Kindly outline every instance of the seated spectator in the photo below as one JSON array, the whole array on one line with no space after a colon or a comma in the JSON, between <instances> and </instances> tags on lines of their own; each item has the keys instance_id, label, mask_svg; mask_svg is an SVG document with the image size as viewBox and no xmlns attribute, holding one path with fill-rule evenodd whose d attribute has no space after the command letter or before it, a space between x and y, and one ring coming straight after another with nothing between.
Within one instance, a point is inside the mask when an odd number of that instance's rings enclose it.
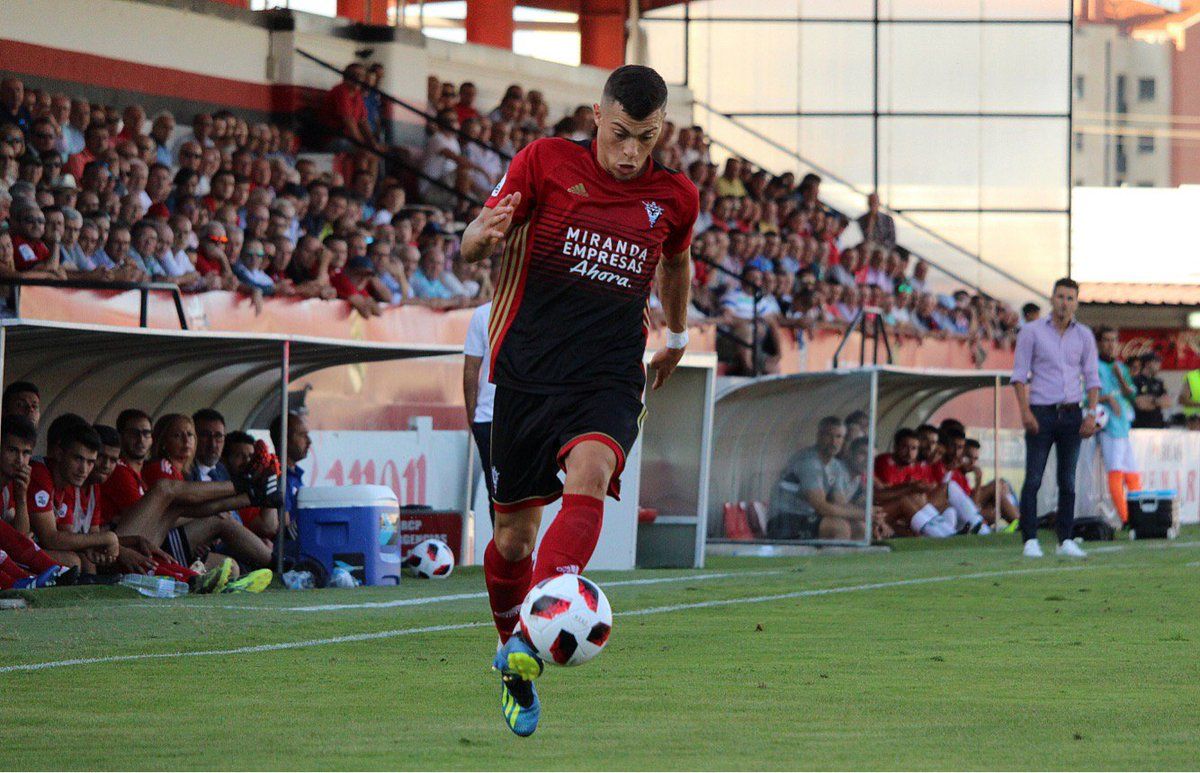
<instances>
[{"instance_id":1,"label":"seated spectator","mask_svg":"<svg viewBox=\"0 0 1200 773\"><path fill-rule=\"evenodd\" d=\"M434 243L421 250L420 255L419 265L415 272L409 276L409 281L416 299L433 302L444 301L451 301L455 298L454 294L442 280L444 273L445 258L441 245Z\"/></svg>"},{"instance_id":2,"label":"seated spectator","mask_svg":"<svg viewBox=\"0 0 1200 773\"><path fill-rule=\"evenodd\" d=\"M238 261L233 266L233 271L241 283L243 291L253 294L257 292L260 296L269 296L274 294L275 288L274 282L263 268L265 260L265 250L262 242L257 239L250 239L245 243Z\"/></svg>"},{"instance_id":3,"label":"seated spectator","mask_svg":"<svg viewBox=\"0 0 1200 773\"><path fill-rule=\"evenodd\" d=\"M468 142L462 152L473 166L468 173L468 192L480 199L486 199L504 174L504 163L497 152L476 142ZM485 118L470 118L462 124L462 130L468 137L480 141L485 134Z\"/></svg>"},{"instance_id":4,"label":"seated spectator","mask_svg":"<svg viewBox=\"0 0 1200 773\"><path fill-rule=\"evenodd\" d=\"M66 279L66 274L58 265L57 249L52 252L43 240L46 229L46 217L36 205L22 201L13 205L11 218L13 225L13 231L11 235L14 251L15 268L26 278Z\"/></svg>"},{"instance_id":5,"label":"seated spectator","mask_svg":"<svg viewBox=\"0 0 1200 773\"><path fill-rule=\"evenodd\" d=\"M452 109L439 111L433 133L427 141L421 170L424 177L418 182L418 189L423 200L436 206L450 208L455 207L459 199L457 194L468 192L468 172L475 169L475 165L463 154L457 135L459 127L456 115ZM434 179L439 185L429 181Z\"/></svg>"},{"instance_id":6,"label":"seated spectator","mask_svg":"<svg viewBox=\"0 0 1200 773\"><path fill-rule=\"evenodd\" d=\"M336 152L345 152L364 147L382 152L385 148L375 137L370 124L361 84L366 81L366 69L361 63L352 63L343 70L343 81L326 93L320 112L320 120L325 132L327 149Z\"/></svg>"},{"instance_id":7,"label":"seated spectator","mask_svg":"<svg viewBox=\"0 0 1200 773\"><path fill-rule=\"evenodd\" d=\"M154 223L148 220L138 220L131 230L131 243L129 251L129 258L150 281L156 281L165 277L167 273L155 256L158 250L158 230Z\"/></svg>"},{"instance_id":8,"label":"seated spectator","mask_svg":"<svg viewBox=\"0 0 1200 773\"><path fill-rule=\"evenodd\" d=\"M391 303L395 305L401 304L416 297L407 279L407 275L402 261L396 258L392 247L386 243L379 241L374 241L368 249L368 257L374 266L379 279L387 289L391 297ZM403 251L410 250L419 254L418 248L405 245L396 249Z\"/></svg>"},{"instance_id":9,"label":"seated spectator","mask_svg":"<svg viewBox=\"0 0 1200 773\"><path fill-rule=\"evenodd\" d=\"M474 106L474 101L477 94L477 90L475 84L468 81L461 84L458 90L458 101L454 108L459 123L465 125L468 120L481 117L480 114Z\"/></svg>"},{"instance_id":10,"label":"seated spectator","mask_svg":"<svg viewBox=\"0 0 1200 773\"><path fill-rule=\"evenodd\" d=\"M364 317L380 316L382 312L381 306L371 294L372 283L376 280L374 267L366 256L360 256L347 261L343 270L334 272L329 279L341 299L345 300Z\"/></svg>"},{"instance_id":11,"label":"seated spectator","mask_svg":"<svg viewBox=\"0 0 1200 773\"><path fill-rule=\"evenodd\" d=\"M86 165L94 161L103 161L109 149L110 134L106 124L93 122L89 124L84 133L84 146L83 150L69 157L64 168L66 172L71 174L77 179L82 178Z\"/></svg>"},{"instance_id":12,"label":"seated spectator","mask_svg":"<svg viewBox=\"0 0 1200 773\"><path fill-rule=\"evenodd\" d=\"M959 461L958 468L959 475L954 478L972 499L985 520L994 527L998 522L996 518L997 492L999 492L1000 517L1006 522L1015 523L1019 517L1019 501L1010 483L1003 479L983 484L983 472L979 464L981 445L976 439L966 439L964 452Z\"/></svg>"},{"instance_id":13,"label":"seated spectator","mask_svg":"<svg viewBox=\"0 0 1200 773\"><path fill-rule=\"evenodd\" d=\"M207 287L233 290L238 284L225 250L229 242L225 227L218 223L210 223L201 229L195 265L195 269L204 279Z\"/></svg>"},{"instance_id":14,"label":"seated spectator","mask_svg":"<svg viewBox=\"0 0 1200 773\"><path fill-rule=\"evenodd\" d=\"M733 364L735 368L731 375L749 375L755 371L754 354L756 347L761 354L758 372L772 372L777 365L778 345L778 334L776 328L780 315L780 309L772 296L762 294L763 273L756 268L747 268L743 273L740 285L726 293L721 300L721 314L718 320L719 328L727 334L718 339L718 356L724 361ZM757 315L758 339L754 339L754 320Z\"/></svg>"},{"instance_id":15,"label":"seated spectator","mask_svg":"<svg viewBox=\"0 0 1200 773\"><path fill-rule=\"evenodd\" d=\"M864 537L866 517L863 507L850 504L855 487L846 467L838 457L845 439L845 427L840 418L830 416L822 419L818 426L816 444L795 454L785 467L771 500L768 536L773 539L824 540L860 540Z\"/></svg>"}]
</instances>

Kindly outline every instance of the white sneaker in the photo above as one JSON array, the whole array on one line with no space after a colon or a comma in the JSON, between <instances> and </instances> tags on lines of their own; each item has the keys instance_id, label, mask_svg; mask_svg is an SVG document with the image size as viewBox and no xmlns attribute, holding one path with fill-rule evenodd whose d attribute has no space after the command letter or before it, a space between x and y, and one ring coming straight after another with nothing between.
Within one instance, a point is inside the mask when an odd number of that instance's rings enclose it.
<instances>
[{"instance_id":1,"label":"white sneaker","mask_svg":"<svg viewBox=\"0 0 1200 773\"><path fill-rule=\"evenodd\" d=\"M1056 555L1077 558L1087 558L1087 552L1080 548L1074 540L1068 540L1059 544L1056 550Z\"/></svg>"},{"instance_id":2,"label":"white sneaker","mask_svg":"<svg viewBox=\"0 0 1200 773\"><path fill-rule=\"evenodd\" d=\"M1027 558L1041 558L1044 554L1037 539L1030 539L1024 542L1023 556Z\"/></svg>"}]
</instances>

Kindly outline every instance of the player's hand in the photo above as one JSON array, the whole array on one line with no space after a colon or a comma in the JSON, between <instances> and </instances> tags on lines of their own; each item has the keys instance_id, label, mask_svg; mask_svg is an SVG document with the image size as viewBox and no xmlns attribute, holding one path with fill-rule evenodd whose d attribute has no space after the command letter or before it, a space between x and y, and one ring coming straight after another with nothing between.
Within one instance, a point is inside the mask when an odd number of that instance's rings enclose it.
<instances>
[{"instance_id":1,"label":"player's hand","mask_svg":"<svg viewBox=\"0 0 1200 773\"><path fill-rule=\"evenodd\" d=\"M515 212L521 201L521 193L518 191L505 196L493 209L483 224L482 237L492 246L504 239L509 228L511 227Z\"/></svg>"},{"instance_id":2,"label":"player's hand","mask_svg":"<svg viewBox=\"0 0 1200 773\"><path fill-rule=\"evenodd\" d=\"M1039 431L1039 423L1031 410L1022 414L1022 422L1027 434L1036 435Z\"/></svg>"},{"instance_id":3,"label":"player's hand","mask_svg":"<svg viewBox=\"0 0 1200 773\"><path fill-rule=\"evenodd\" d=\"M655 379L652 389L656 390L660 388L672 374L683 356L685 349L676 349L664 347L655 352L649 366L656 371Z\"/></svg>"},{"instance_id":4,"label":"player's hand","mask_svg":"<svg viewBox=\"0 0 1200 773\"><path fill-rule=\"evenodd\" d=\"M151 574L155 568L155 564L145 555L129 547L122 547L119 554L117 562L118 568L126 571L126 573L147 574Z\"/></svg>"},{"instance_id":5,"label":"player's hand","mask_svg":"<svg viewBox=\"0 0 1200 773\"><path fill-rule=\"evenodd\" d=\"M1096 421L1094 416L1086 416L1081 424L1080 433L1081 437L1085 438L1089 438L1096 434Z\"/></svg>"},{"instance_id":6,"label":"player's hand","mask_svg":"<svg viewBox=\"0 0 1200 773\"><path fill-rule=\"evenodd\" d=\"M27 489L30 481L31 469L29 465L22 465L15 470L13 474L12 479L14 490L14 494L19 493L23 494Z\"/></svg>"}]
</instances>

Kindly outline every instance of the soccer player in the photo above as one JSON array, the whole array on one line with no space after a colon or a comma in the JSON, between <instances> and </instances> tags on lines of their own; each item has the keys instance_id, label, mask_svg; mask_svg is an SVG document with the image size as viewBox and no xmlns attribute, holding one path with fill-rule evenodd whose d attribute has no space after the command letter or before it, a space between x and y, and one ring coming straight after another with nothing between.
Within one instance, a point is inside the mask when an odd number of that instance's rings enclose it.
<instances>
[{"instance_id":1,"label":"soccer player","mask_svg":"<svg viewBox=\"0 0 1200 773\"><path fill-rule=\"evenodd\" d=\"M501 273L489 323L491 378L496 387L491 440L495 519L494 538L485 550L484 567L492 613L502 643L493 662L502 679L501 703L506 722L516 735L527 736L535 731L541 710L533 682L543 667L532 646L513 631L521 603L532 585L560 574L581 572L587 565L601 532L604 495L618 497L620 473L641 426L646 375L641 362L646 345L648 296L656 275L669 331L667 345L652 357L656 389L667 380L685 352L691 233L698 210L698 192L685 174L661 166L649 157L662 131L667 93L663 79L651 68L630 64L613 71L594 110L597 133L593 140L539 139L522 150L462 238L461 253L470 262L480 261L504 244ZM562 496L562 506L539 546L536 564L531 560L544 506Z\"/></svg>"}]
</instances>

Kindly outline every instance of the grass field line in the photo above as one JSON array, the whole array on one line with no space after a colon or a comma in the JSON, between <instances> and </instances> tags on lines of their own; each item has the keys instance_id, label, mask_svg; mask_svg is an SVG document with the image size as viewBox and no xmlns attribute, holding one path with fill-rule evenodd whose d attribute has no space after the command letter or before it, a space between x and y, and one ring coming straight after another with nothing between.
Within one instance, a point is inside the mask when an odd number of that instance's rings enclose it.
<instances>
[{"instance_id":1,"label":"grass field line","mask_svg":"<svg viewBox=\"0 0 1200 773\"><path fill-rule=\"evenodd\" d=\"M220 608L231 610L293 612L302 613L370 609L381 609L425 605L463 600L487 599L487 592L466 593L395 600L380 602L364 602L283 607L226 605ZM763 570L765 571L711 573L681 576L621 580L603 583L604 587L652 585L693 581L700 581L738 577L748 577L786 574L787 570ZM146 607L171 608L170 606L147 604Z\"/></svg>"},{"instance_id":2,"label":"grass field line","mask_svg":"<svg viewBox=\"0 0 1200 773\"><path fill-rule=\"evenodd\" d=\"M351 634L333 637L220 649L161 653L141 653L0 666L0 673L27 672L74 666L149 660L248 654L334 645L491 626L490 620ZM786 593L693 602L618 612L615 616L638 616L669 613L686 610L748 604L908 586L998 577L1082 570L1099 566L1095 564L1058 565L1060 566L988 571L935 576L796 591Z\"/></svg>"},{"instance_id":3,"label":"grass field line","mask_svg":"<svg viewBox=\"0 0 1200 773\"><path fill-rule=\"evenodd\" d=\"M1090 553L1110 553L1119 552L1135 546L1141 549L1195 548L1200 546L1200 541L1188 541L1158 540L1151 542L1131 540L1123 544L1085 548Z\"/></svg>"}]
</instances>

